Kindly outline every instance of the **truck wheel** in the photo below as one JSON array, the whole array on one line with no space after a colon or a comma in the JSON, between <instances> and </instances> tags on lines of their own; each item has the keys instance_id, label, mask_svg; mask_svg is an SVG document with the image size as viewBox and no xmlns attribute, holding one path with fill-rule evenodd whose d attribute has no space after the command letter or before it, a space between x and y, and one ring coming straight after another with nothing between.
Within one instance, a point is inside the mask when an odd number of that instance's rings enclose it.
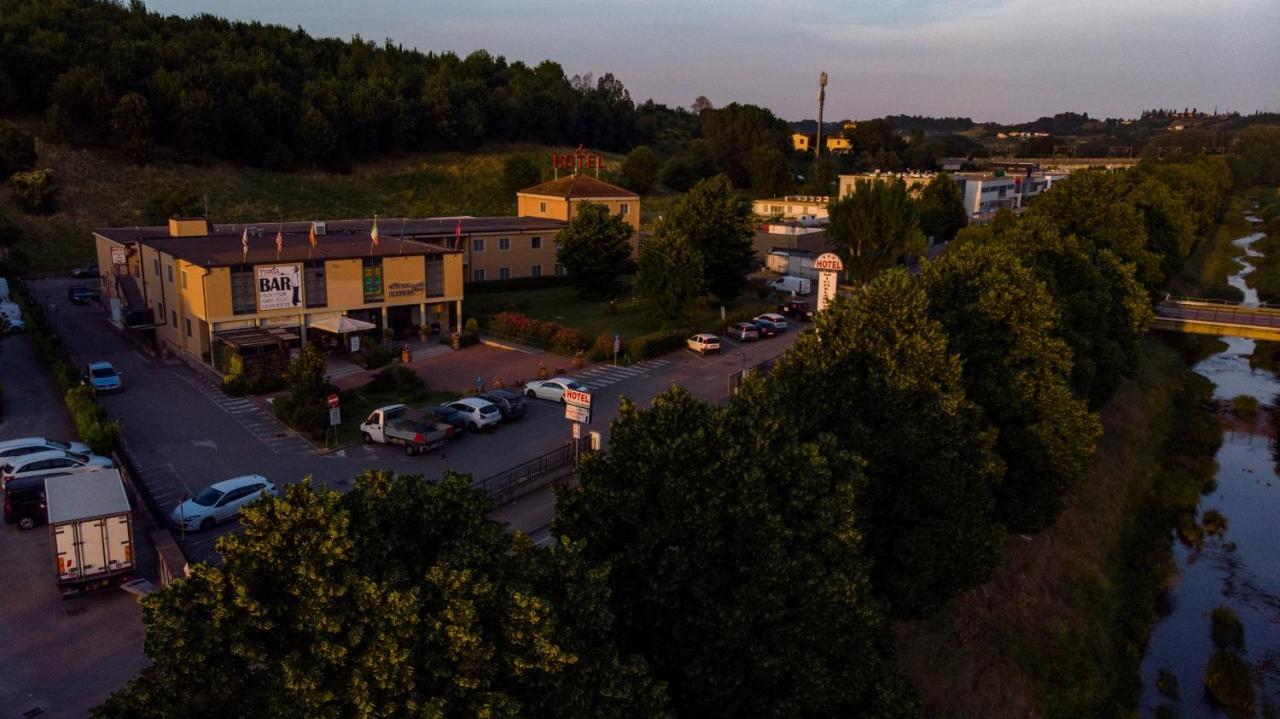
<instances>
[{"instance_id":1,"label":"truck wheel","mask_svg":"<svg viewBox=\"0 0 1280 719\"><path fill-rule=\"evenodd\" d=\"M404 445L405 453L406 455L411 457L418 454L418 450L415 445L411 443L407 443Z\"/></svg>"},{"instance_id":2,"label":"truck wheel","mask_svg":"<svg viewBox=\"0 0 1280 719\"><path fill-rule=\"evenodd\" d=\"M369 444L373 442L373 440L370 434L366 432L362 432L362 440L365 444Z\"/></svg>"},{"instance_id":3,"label":"truck wheel","mask_svg":"<svg viewBox=\"0 0 1280 719\"><path fill-rule=\"evenodd\" d=\"M199 530L203 532L212 530L216 523L213 517L206 517L199 526Z\"/></svg>"},{"instance_id":4,"label":"truck wheel","mask_svg":"<svg viewBox=\"0 0 1280 719\"><path fill-rule=\"evenodd\" d=\"M29 530L34 528L36 523L34 519L30 517L22 517L18 523L18 527L23 530Z\"/></svg>"}]
</instances>

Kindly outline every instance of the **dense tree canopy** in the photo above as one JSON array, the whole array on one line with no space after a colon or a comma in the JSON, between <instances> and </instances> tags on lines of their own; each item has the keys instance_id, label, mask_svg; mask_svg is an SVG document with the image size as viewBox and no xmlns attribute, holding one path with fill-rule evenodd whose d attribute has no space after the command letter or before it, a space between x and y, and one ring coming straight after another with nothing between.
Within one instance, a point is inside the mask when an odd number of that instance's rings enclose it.
<instances>
[{"instance_id":1,"label":"dense tree canopy","mask_svg":"<svg viewBox=\"0 0 1280 719\"><path fill-rule=\"evenodd\" d=\"M967 226L969 218L964 206L964 196L959 184L947 173L939 173L921 190L917 202L920 228L927 238L936 243L945 243L954 238L957 232Z\"/></svg>"},{"instance_id":2,"label":"dense tree canopy","mask_svg":"<svg viewBox=\"0 0 1280 719\"><path fill-rule=\"evenodd\" d=\"M831 241L843 258L848 276L856 281L865 281L898 262L905 254L923 252L926 240L920 228L918 209L914 201L908 196L905 184L900 178L886 181L857 180L852 193L832 202L829 207L830 222L828 231Z\"/></svg>"},{"instance_id":3,"label":"dense tree canopy","mask_svg":"<svg viewBox=\"0 0 1280 719\"><path fill-rule=\"evenodd\" d=\"M570 282L584 296L594 298L607 297L617 286L618 277L630 268L632 227L619 215L613 215L605 205L594 203L581 203L567 226L558 233L556 258L564 267Z\"/></svg>"},{"instance_id":4,"label":"dense tree canopy","mask_svg":"<svg viewBox=\"0 0 1280 719\"><path fill-rule=\"evenodd\" d=\"M755 256L752 240L754 233L751 204L734 191L727 177L722 175L699 182L676 204L660 225L663 231L685 239L701 255L706 289L722 301L731 301L739 295L746 283L746 275L754 268Z\"/></svg>"},{"instance_id":5,"label":"dense tree canopy","mask_svg":"<svg viewBox=\"0 0 1280 719\"><path fill-rule=\"evenodd\" d=\"M701 135L707 143L721 171L728 175L736 187L748 187L752 185L750 154L755 150L772 149L782 152L789 150L789 130L785 122L776 117L770 110L758 106L733 103L721 108L703 110L699 115Z\"/></svg>"},{"instance_id":6,"label":"dense tree canopy","mask_svg":"<svg viewBox=\"0 0 1280 719\"><path fill-rule=\"evenodd\" d=\"M694 302L705 294L704 272L702 255L685 236L673 233L664 222L642 245L637 260L637 272L634 284L634 294L655 315L669 324L687 317Z\"/></svg>"},{"instance_id":7,"label":"dense tree canopy","mask_svg":"<svg viewBox=\"0 0 1280 719\"><path fill-rule=\"evenodd\" d=\"M607 453L589 456L581 469L579 488L561 493L556 532L584 541L586 557L610 567L610 594L622 651L645 656L669 688L674 707L681 716L912 716L894 674L887 626L871 593L860 545L856 498L863 482L855 461L826 440L807 441L777 412L767 388L756 383L726 409L703 402L676 388L656 398L651 409L641 411L625 400Z\"/></svg>"}]
</instances>

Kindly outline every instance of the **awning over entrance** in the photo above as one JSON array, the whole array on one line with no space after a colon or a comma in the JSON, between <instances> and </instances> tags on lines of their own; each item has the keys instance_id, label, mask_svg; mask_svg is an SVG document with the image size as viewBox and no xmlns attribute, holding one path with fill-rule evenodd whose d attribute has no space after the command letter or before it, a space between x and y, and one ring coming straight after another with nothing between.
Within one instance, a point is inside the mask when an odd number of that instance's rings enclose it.
<instances>
[{"instance_id":1,"label":"awning over entrance","mask_svg":"<svg viewBox=\"0 0 1280 719\"><path fill-rule=\"evenodd\" d=\"M319 330L340 335L369 330L376 328L376 324L344 316L318 321L311 325L311 329Z\"/></svg>"},{"instance_id":2,"label":"awning over entrance","mask_svg":"<svg viewBox=\"0 0 1280 719\"><path fill-rule=\"evenodd\" d=\"M216 332L215 337L233 348L240 354L245 354L245 350L268 348L278 348L283 341L299 340L299 335L291 330L267 328L247 328Z\"/></svg>"}]
</instances>

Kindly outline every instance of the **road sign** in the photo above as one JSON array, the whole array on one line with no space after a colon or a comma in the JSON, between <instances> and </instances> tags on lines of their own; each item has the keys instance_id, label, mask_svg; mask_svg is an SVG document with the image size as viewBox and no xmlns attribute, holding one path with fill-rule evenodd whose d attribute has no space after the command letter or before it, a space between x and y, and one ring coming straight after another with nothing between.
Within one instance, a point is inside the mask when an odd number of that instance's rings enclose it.
<instances>
[{"instance_id":1,"label":"road sign","mask_svg":"<svg viewBox=\"0 0 1280 719\"><path fill-rule=\"evenodd\" d=\"M814 268L819 271L825 271L840 272L844 270L842 261L837 254L828 252L821 255L814 260Z\"/></svg>"},{"instance_id":2,"label":"road sign","mask_svg":"<svg viewBox=\"0 0 1280 719\"><path fill-rule=\"evenodd\" d=\"M335 427L341 424L341 410L336 406L329 409L329 423L331 427Z\"/></svg>"},{"instance_id":3,"label":"road sign","mask_svg":"<svg viewBox=\"0 0 1280 719\"><path fill-rule=\"evenodd\" d=\"M339 395L335 394L329 394L327 398L328 404L330 408L337 408L339 405Z\"/></svg>"},{"instance_id":4,"label":"road sign","mask_svg":"<svg viewBox=\"0 0 1280 719\"><path fill-rule=\"evenodd\" d=\"M591 420L591 410L588 408L577 406L570 404L565 404L565 418L577 423L589 423Z\"/></svg>"},{"instance_id":5,"label":"road sign","mask_svg":"<svg viewBox=\"0 0 1280 719\"><path fill-rule=\"evenodd\" d=\"M814 260L814 267L819 271L818 286L817 310L821 311L826 309L835 298L837 293L838 273L843 271L843 264L839 256L833 253L824 253Z\"/></svg>"},{"instance_id":6,"label":"road sign","mask_svg":"<svg viewBox=\"0 0 1280 719\"><path fill-rule=\"evenodd\" d=\"M576 440L581 439L581 424L575 421L572 425L572 437Z\"/></svg>"},{"instance_id":7,"label":"road sign","mask_svg":"<svg viewBox=\"0 0 1280 719\"><path fill-rule=\"evenodd\" d=\"M563 396L566 404L586 409L591 409L591 394L587 392L570 389L566 389Z\"/></svg>"},{"instance_id":8,"label":"road sign","mask_svg":"<svg viewBox=\"0 0 1280 719\"><path fill-rule=\"evenodd\" d=\"M613 339L613 352L616 356L620 350L621 346L621 334L614 334Z\"/></svg>"}]
</instances>

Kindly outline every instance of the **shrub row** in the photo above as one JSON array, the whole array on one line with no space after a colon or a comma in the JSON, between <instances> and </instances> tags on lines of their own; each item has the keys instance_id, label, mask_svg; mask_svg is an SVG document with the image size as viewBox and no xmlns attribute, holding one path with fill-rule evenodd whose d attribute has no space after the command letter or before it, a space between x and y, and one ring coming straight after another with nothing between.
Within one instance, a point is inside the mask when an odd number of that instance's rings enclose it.
<instances>
[{"instance_id":1,"label":"shrub row","mask_svg":"<svg viewBox=\"0 0 1280 719\"><path fill-rule=\"evenodd\" d=\"M224 377L222 387L224 392L229 396L236 397L269 393L278 391L284 388L284 379L277 375L255 375L247 376L243 374L229 374Z\"/></svg>"},{"instance_id":2,"label":"shrub row","mask_svg":"<svg viewBox=\"0 0 1280 719\"><path fill-rule=\"evenodd\" d=\"M464 283L464 295L472 295L542 289L567 285L567 276L544 275L540 277L522 277L503 280L492 280Z\"/></svg>"},{"instance_id":3,"label":"shrub row","mask_svg":"<svg viewBox=\"0 0 1280 719\"><path fill-rule=\"evenodd\" d=\"M108 455L117 447L120 438L121 430L118 422L108 421L105 409L95 401L91 390L83 385L70 388L66 393L65 401L80 438L97 454Z\"/></svg>"},{"instance_id":4,"label":"shrub row","mask_svg":"<svg viewBox=\"0 0 1280 719\"><path fill-rule=\"evenodd\" d=\"M536 344L557 353L571 355L588 347L587 337L581 332L553 322L546 322L529 317L520 313L507 311L497 314L489 321L489 330L498 335Z\"/></svg>"},{"instance_id":5,"label":"shrub row","mask_svg":"<svg viewBox=\"0 0 1280 719\"><path fill-rule=\"evenodd\" d=\"M626 347L626 353L632 361L651 359L681 348L690 333L689 329L678 329L662 330L647 334L638 336L628 341Z\"/></svg>"}]
</instances>

